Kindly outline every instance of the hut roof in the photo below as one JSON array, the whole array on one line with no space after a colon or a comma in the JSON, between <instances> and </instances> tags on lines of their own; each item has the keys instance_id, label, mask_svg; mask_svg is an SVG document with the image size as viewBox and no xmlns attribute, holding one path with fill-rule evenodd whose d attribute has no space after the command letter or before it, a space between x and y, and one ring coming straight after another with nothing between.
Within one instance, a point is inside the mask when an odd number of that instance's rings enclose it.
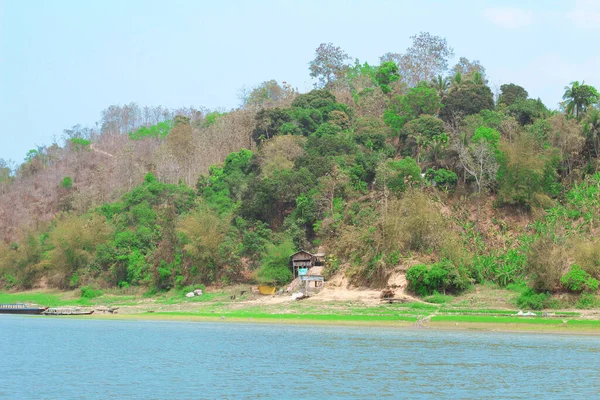
<instances>
[{"instance_id":1,"label":"hut roof","mask_svg":"<svg viewBox=\"0 0 600 400\"><path fill-rule=\"evenodd\" d=\"M309 252L304 250L301 250L296 252L289 256L291 257L295 256L295 255L303 253L307 254L311 256L313 256L313 254Z\"/></svg>"}]
</instances>

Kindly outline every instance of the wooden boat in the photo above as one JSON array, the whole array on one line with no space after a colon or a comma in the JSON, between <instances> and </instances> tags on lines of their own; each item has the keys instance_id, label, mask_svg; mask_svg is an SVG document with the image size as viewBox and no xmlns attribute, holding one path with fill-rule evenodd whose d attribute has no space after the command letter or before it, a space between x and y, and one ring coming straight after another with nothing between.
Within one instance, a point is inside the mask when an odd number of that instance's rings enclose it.
<instances>
[{"instance_id":1,"label":"wooden boat","mask_svg":"<svg viewBox=\"0 0 600 400\"><path fill-rule=\"evenodd\" d=\"M13 304L0 304L0 314L21 314L38 315L47 310L47 307L31 307L25 304L21 303L17 303Z\"/></svg>"},{"instance_id":2,"label":"wooden boat","mask_svg":"<svg viewBox=\"0 0 600 400\"><path fill-rule=\"evenodd\" d=\"M43 315L90 315L94 313L94 310L86 310L78 308L48 308L47 310L43 312Z\"/></svg>"},{"instance_id":3,"label":"wooden boat","mask_svg":"<svg viewBox=\"0 0 600 400\"><path fill-rule=\"evenodd\" d=\"M267 295L274 295L277 289L275 286L267 285L259 285L258 288L260 294Z\"/></svg>"}]
</instances>

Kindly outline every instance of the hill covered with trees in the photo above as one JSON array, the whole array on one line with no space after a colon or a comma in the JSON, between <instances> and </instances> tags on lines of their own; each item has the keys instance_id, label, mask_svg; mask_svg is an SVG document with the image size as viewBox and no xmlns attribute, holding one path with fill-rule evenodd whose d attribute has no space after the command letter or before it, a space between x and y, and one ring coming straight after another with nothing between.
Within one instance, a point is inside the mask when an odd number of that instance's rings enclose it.
<instances>
[{"instance_id":1,"label":"hill covered with trees","mask_svg":"<svg viewBox=\"0 0 600 400\"><path fill-rule=\"evenodd\" d=\"M309 66L310 75L319 81L314 90L301 94L289 84L267 81L245 94L242 107L225 113L192 108L176 110L129 105L108 107L95 128L75 127L65 130L64 143L30 150L24 163L14 168L3 162L0 168L0 285L5 289L26 289L42 285L59 288L143 286L153 293L194 284L224 284L253 281L285 283L291 279L287 257L297 249L327 250L326 275L345 274L352 284L383 288L392 272L405 271L410 290L420 296L459 293L476 284L528 285L519 299L525 307L538 308L553 306L552 293L576 292L580 306L595 306L600 274L600 240L597 235L600 212L600 95L594 87L578 81L567 84L559 110L551 110L538 99L531 98L521 82L490 88L484 66L463 57L451 67L454 52L443 38L420 32L405 53L386 53L378 66L358 62L333 44L321 44Z\"/></svg>"}]
</instances>

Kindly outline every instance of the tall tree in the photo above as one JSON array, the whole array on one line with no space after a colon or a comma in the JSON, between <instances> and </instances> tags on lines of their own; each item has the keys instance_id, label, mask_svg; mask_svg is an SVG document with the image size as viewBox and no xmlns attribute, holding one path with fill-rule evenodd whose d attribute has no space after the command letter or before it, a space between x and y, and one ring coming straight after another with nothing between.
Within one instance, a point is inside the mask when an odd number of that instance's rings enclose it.
<instances>
[{"instance_id":1,"label":"tall tree","mask_svg":"<svg viewBox=\"0 0 600 400\"><path fill-rule=\"evenodd\" d=\"M427 32L422 32L417 35L411 36L412 46L407 49L405 54L401 56L399 64L401 73L406 79L409 86L414 86L421 81L431 81L436 75L444 73L448 67L448 60L455 55L453 48L448 45L446 39L439 36L434 36Z\"/></svg>"},{"instance_id":2,"label":"tall tree","mask_svg":"<svg viewBox=\"0 0 600 400\"><path fill-rule=\"evenodd\" d=\"M600 94L594 86L586 85L584 81L580 84L578 81L570 82L570 86L565 86L565 92L562 99L565 100L564 106L565 110L568 115L574 115L579 120L589 106L597 102L600 98Z\"/></svg>"},{"instance_id":3,"label":"tall tree","mask_svg":"<svg viewBox=\"0 0 600 400\"><path fill-rule=\"evenodd\" d=\"M247 96L243 96L243 101L244 105L254 105L261 106L291 97L295 94L295 90L290 85L283 81L283 86L279 85L276 80L270 80L262 83L250 91Z\"/></svg>"},{"instance_id":4,"label":"tall tree","mask_svg":"<svg viewBox=\"0 0 600 400\"><path fill-rule=\"evenodd\" d=\"M432 85L437 91L440 98L443 98L445 95L450 86L450 80L448 77L444 77L441 75L437 75L432 81Z\"/></svg>"},{"instance_id":5,"label":"tall tree","mask_svg":"<svg viewBox=\"0 0 600 400\"><path fill-rule=\"evenodd\" d=\"M393 62L389 61L387 62L383 62L377 69L375 76L375 80L381 89L385 94L389 93L391 91L390 84L400 79L398 65Z\"/></svg>"},{"instance_id":6,"label":"tall tree","mask_svg":"<svg viewBox=\"0 0 600 400\"><path fill-rule=\"evenodd\" d=\"M501 92L498 101L499 104L503 104L507 106L510 106L520 100L526 100L528 97L528 92L522 87L515 84L511 83L509 84L503 84L500 88Z\"/></svg>"},{"instance_id":7,"label":"tall tree","mask_svg":"<svg viewBox=\"0 0 600 400\"><path fill-rule=\"evenodd\" d=\"M315 50L316 58L309 63L310 76L319 80L319 83L314 85L318 87L328 87L337 79L342 76L349 67L347 61L351 59L348 54L339 47L335 46L331 43L323 43Z\"/></svg>"}]
</instances>

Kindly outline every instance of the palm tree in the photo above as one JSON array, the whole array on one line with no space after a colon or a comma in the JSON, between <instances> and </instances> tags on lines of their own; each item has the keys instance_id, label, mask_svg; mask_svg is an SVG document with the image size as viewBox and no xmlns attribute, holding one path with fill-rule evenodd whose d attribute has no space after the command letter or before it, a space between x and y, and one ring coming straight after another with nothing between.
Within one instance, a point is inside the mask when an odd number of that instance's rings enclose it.
<instances>
[{"instance_id":1,"label":"palm tree","mask_svg":"<svg viewBox=\"0 0 600 400\"><path fill-rule=\"evenodd\" d=\"M573 111L575 113L575 117L579 120L583 115L588 107L597 101L600 95L594 86L586 85L584 81L581 84L577 81L571 82L571 87L567 86L565 88L565 92L563 96L565 110L569 115L573 115Z\"/></svg>"},{"instance_id":2,"label":"palm tree","mask_svg":"<svg viewBox=\"0 0 600 400\"><path fill-rule=\"evenodd\" d=\"M432 80L433 87L437 90L438 94L440 97L444 97L450 85L449 78L447 77L443 77L440 75L439 75Z\"/></svg>"},{"instance_id":3,"label":"palm tree","mask_svg":"<svg viewBox=\"0 0 600 400\"><path fill-rule=\"evenodd\" d=\"M456 72L456 74L451 77L450 82L451 86L453 89L457 89L463 86L463 80L462 75L460 72Z\"/></svg>"},{"instance_id":4,"label":"palm tree","mask_svg":"<svg viewBox=\"0 0 600 400\"><path fill-rule=\"evenodd\" d=\"M484 84L484 80L482 75L479 71L475 71L472 75L470 80L473 84L478 85L482 85Z\"/></svg>"},{"instance_id":5,"label":"palm tree","mask_svg":"<svg viewBox=\"0 0 600 400\"><path fill-rule=\"evenodd\" d=\"M577 90L580 85L578 81L575 81L570 83L571 86L565 86L565 93L563 94L564 106L567 115L573 115L575 110L576 117L578 117L579 111L579 107L577 103Z\"/></svg>"},{"instance_id":6,"label":"palm tree","mask_svg":"<svg viewBox=\"0 0 600 400\"><path fill-rule=\"evenodd\" d=\"M588 137L592 143L596 158L600 157L599 156L599 146L598 139L600 132L600 110L594 108L590 108L583 122L584 124L584 132Z\"/></svg>"}]
</instances>

